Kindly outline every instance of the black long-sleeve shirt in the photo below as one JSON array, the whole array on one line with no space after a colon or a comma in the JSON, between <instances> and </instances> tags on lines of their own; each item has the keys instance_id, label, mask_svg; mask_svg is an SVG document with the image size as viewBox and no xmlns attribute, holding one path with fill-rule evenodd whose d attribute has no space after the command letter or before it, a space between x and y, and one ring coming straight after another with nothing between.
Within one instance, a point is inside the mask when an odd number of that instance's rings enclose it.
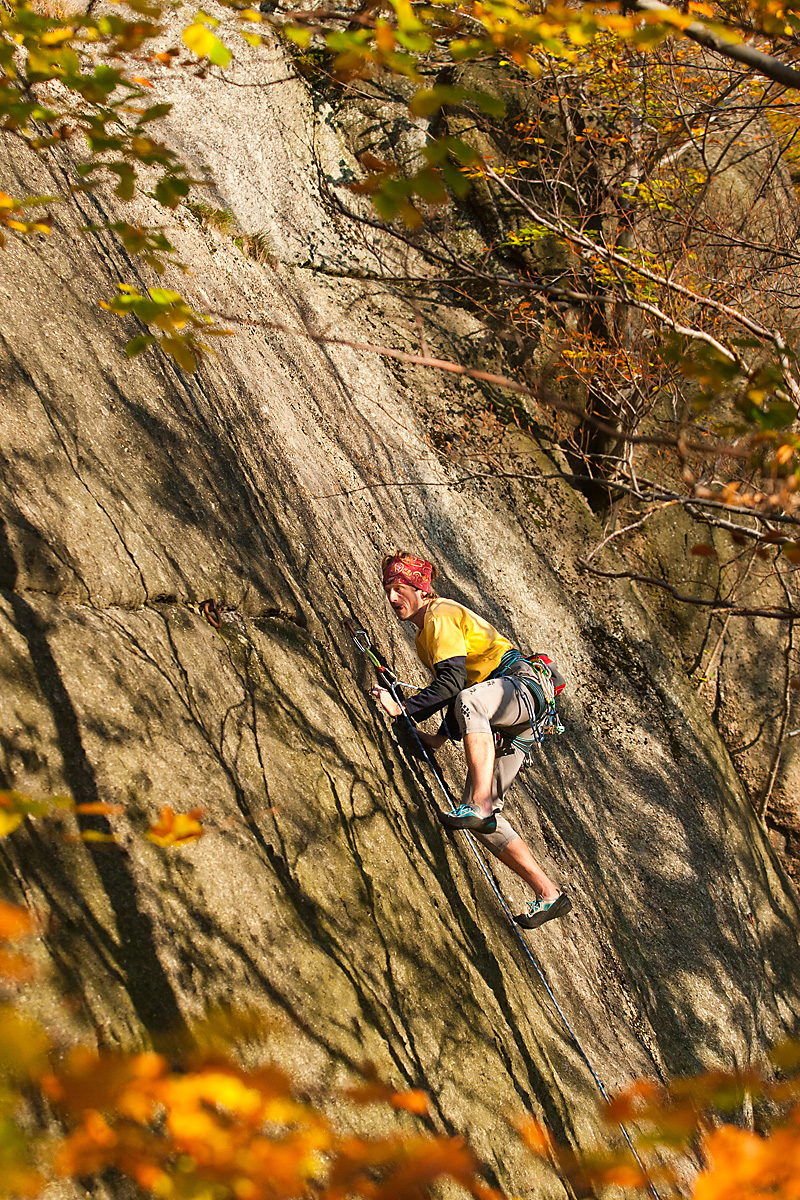
<instances>
[{"instance_id":1,"label":"black long-sleeve shirt","mask_svg":"<svg viewBox=\"0 0 800 1200\"><path fill-rule=\"evenodd\" d=\"M406 711L413 720L420 721L449 706L458 694L467 687L466 656L461 656L443 660L434 666L435 678L433 682L405 702ZM452 724L445 715L445 731L452 737Z\"/></svg>"}]
</instances>

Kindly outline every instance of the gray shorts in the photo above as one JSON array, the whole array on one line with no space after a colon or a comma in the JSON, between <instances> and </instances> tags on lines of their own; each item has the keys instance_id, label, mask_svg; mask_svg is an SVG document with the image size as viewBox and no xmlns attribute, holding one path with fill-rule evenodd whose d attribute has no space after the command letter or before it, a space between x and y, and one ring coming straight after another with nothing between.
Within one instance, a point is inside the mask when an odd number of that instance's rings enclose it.
<instances>
[{"instance_id":1,"label":"gray shorts","mask_svg":"<svg viewBox=\"0 0 800 1200\"><path fill-rule=\"evenodd\" d=\"M462 733L503 731L512 737L530 732L530 720L527 706L517 687L507 678L498 678L476 684L460 693L454 707L455 716ZM496 755L492 789L493 810L499 815L503 807L505 795L519 771L525 759L524 753L520 750L509 748L509 752ZM499 855L509 844L520 836L503 816L497 815L497 830L491 834L475 834L494 855ZM462 797L462 803L472 804L472 787L468 778Z\"/></svg>"}]
</instances>

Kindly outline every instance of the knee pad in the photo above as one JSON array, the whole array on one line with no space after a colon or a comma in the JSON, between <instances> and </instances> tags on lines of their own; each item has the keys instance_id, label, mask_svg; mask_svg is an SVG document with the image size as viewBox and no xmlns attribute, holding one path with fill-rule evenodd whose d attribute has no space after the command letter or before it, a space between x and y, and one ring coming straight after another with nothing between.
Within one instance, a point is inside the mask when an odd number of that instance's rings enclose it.
<instances>
[{"instance_id":1,"label":"knee pad","mask_svg":"<svg viewBox=\"0 0 800 1200\"><path fill-rule=\"evenodd\" d=\"M482 732L491 733L490 714L485 699L483 684L478 683L464 690L457 696L454 707L455 715L459 728L464 735L475 732Z\"/></svg>"}]
</instances>

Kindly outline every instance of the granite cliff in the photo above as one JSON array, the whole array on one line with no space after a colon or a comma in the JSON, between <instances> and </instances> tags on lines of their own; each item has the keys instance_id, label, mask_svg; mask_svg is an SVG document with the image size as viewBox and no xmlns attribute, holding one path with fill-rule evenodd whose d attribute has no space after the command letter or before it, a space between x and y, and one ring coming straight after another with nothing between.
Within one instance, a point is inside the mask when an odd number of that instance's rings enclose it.
<instances>
[{"instance_id":1,"label":"granite cliff","mask_svg":"<svg viewBox=\"0 0 800 1200\"><path fill-rule=\"evenodd\" d=\"M154 350L129 362L122 348L135 329L96 306L120 278L151 283L105 234L8 245L0 262L4 468L0 562L2 785L124 805L108 822L118 846L67 841L43 823L28 822L1 844L5 889L51 915L45 942L63 988L79 1001L73 1020L110 1044L139 1045L217 1005L260 1004L289 1018L300 1034L288 1053L300 1080L323 1085L368 1058L392 1081L428 1088L440 1127L466 1134L511 1195L560 1190L533 1169L506 1123L507 1114L530 1109L573 1145L585 1144L595 1127L596 1084L475 864L435 821L433 781L411 769L366 693L372 677L341 626L349 616L372 632L406 678L421 679L408 634L393 621L376 582L381 554L396 545L416 547L440 564L440 591L483 611L523 647L551 651L569 680L562 709L567 730L517 783L509 811L555 878L569 884L576 910L529 941L565 1013L605 1085L750 1062L798 1027L798 898L753 810L736 767L686 672L677 641L639 590L582 576L574 560L601 536L597 516L570 485L481 481L458 489L429 435L438 414L485 396L478 387L301 333L414 349L418 314L400 290L364 277L395 251L335 220L323 191L353 167L352 139L275 45L267 56L245 53L226 78L163 75L157 86L175 103L168 134L199 175L207 169L216 181L209 201L228 208L243 234L270 246L261 262L183 209L176 241L191 274L180 286L194 303L247 321L192 377ZM427 308L426 343L443 357L479 352L481 325L468 311ZM205 837L179 851L163 852L141 836L164 804L205 810ZM59 149L47 163L4 151L0 187L45 195L75 164ZM66 235L115 211L110 199L79 195L57 218ZM197 611L207 596L235 615L216 633ZM514 909L522 899L514 878L492 866ZM553 474L553 449L536 450L543 474ZM453 783L462 768L454 751L443 767ZM374 102L363 121L390 118Z\"/></svg>"}]
</instances>

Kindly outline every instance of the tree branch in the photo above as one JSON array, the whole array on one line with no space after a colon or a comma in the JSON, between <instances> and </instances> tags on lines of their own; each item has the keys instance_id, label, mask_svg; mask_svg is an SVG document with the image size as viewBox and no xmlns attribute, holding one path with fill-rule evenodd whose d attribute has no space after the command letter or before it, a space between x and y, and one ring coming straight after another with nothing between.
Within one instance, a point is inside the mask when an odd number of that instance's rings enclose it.
<instances>
[{"instance_id":1,"label":"tree branch","mask_svg":"<svg viewBox=\"0 0 800 1200\"><path fill-rule=\"evenodd\" d=\"M784 652L784 684L781 715L771 764L767 782L763 793L756 807L758 817L764 823L768 806L777 778L783 752L786 729L789 722L792 694L792 656L794 648L794 620L790 620ZM776 570L787 601L791 604L791 594L785 577L776 563Z\"/></svg>"},{"instance_id":2,"label":"tree branch","mask_svg":"<svg viewBox=\"0 0 800 1200\"><path fill-rule=\"evenodd\" d=\"M775 82L791 88L800 88L800 72L769 55L748 44L729 41L699 22L693 21L680 30L682 34L699 44L735 61L742 63ZM657 14L676 11L658 0L632 0L630 7L637 11Z\"/></svg>"},{"instance_id":3,"label":"tree branch","mask_svg":"<svg viewBox=\"0 0 800 1200\"><path fill-rule=\"evenodd\" d=\"M753 617L762 617L772 619L793 621L800 618L800 609L774 607L762 608L754 608L739 606L734 602L715 599L708 600L680 593L675 586L662 579L642 575L632 572L605 572L593 567L584 559L576 559L577 565L594 576L609 579L624 579L657 587L668 592L680 602L713 609L715 611L728 613L732 616Z\"/></svg>"},{"instance_id":4,"label":"tree branch","mask_svg":"<svg viewBox=\"0 0 800 1200\"><path fill-rule=\"evenodd\" d=\"M328 335L306 327L301 328L281 322L264 319L256 320L229 313L221 313L209 307L204 311L222 321L257 328L267 328L294 336L306 338L318 344L337 345L414 365L432 368L506 389L531 398L544 407L567 413L620 440L635 445L650 445L681 449L701 456L749 459L753 451L738 448L727 443L689 441L681 433L674 435L651 435L635 434L620 425L611 424L580 407L550 396L545 398L528 385L504 375L469 367L447 360L347 338Z\"/></svg>"}]
</instances>

